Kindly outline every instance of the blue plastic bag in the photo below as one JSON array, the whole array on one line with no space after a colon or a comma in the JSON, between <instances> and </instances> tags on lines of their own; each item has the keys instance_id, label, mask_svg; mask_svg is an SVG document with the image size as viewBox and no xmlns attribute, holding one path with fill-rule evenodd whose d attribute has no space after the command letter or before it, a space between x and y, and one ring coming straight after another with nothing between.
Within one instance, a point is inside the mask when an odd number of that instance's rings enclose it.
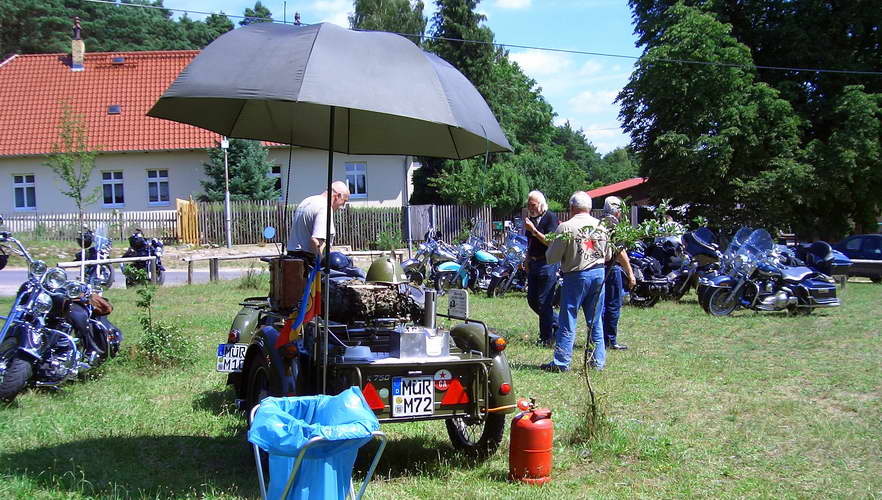
<instances>
[{"instance_id":1,"label":"blue plastic bag","mask_svg":"<svg viewBox=\"0 0 882 500\"><path fill-rule=\"evenodd\" d=\"M270 480L267 494L269 499L280 499L299 451L312 438L320 436L327 440L310 448L305 457L286 500L327 499L344 498L349 489L352 470L359 448L372 439L372 432L379 430L379 423L374 413L369 407L358 387L352 387L335 396L320 395L316 396L279 398L267 398L262 400L248 433L248 440L269 453Z\"/></svg>"}]
</instances>

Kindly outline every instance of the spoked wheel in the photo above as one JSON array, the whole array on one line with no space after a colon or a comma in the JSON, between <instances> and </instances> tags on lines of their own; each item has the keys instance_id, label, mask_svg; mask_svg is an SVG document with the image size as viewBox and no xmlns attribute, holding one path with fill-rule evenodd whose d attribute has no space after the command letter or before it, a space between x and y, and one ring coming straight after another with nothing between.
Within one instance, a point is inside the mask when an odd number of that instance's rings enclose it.
<instances>
[{"instance_id":1,"label":"spoked wheel","mask_svg":"<svg viewBox=\"0 0 882 500\"><path fill-rule=\"evenodd\" d=\"M711 292L707 299L707 312L714 316L728 316L737 308L738 304L737 300L732 294L732 288L717 288Z\"/></svg>"},{"instance_id":2,"label":"spoked wheel","mask_svg":"<svg viewBox=\"0 0 882 500\"><path fill-rule=\"evenodd\" d=\"M502 277L493 276L491 279L487 289L487 297L503 297L510 287L511 281L508 276L500 276Z\"/></svg>"},{"instance_id":3,"label":"spoked wheel","mask_svg":"<svg viewBox=\"0 0 882 500\"><path fill-rule=\"evenodd\" d=\"M443 273L438 273L434 281L434 287L439 295L444 295L448 289L452 288L456 277L456 273L450 272L445 272Z\"/></svg>"},{"instance_id":4,"label":"spoked wheel","mask_svg":"<svg viewBox=\"0 0 882 500\"><path fill-rule=\"evenodd\" d=\"M105 288L110 288L114 281L114 270L112 266L108 264L103 265L98 265L96 269L97 278L101 284L102 283Z\"/></svg>"},{"instance_id":5,"label":"spoked wheel","mask_svg":"<svg viewBox=\"0 0 882 500\"><path fill-rule=\"evenodd\" d=\"M455 449L477 458L484 458L494 453L502 440L505 423L505 416L501 414L488 414L483 421L469 416L450 419L446 421L447 431L452 444Z\"/></svg>"},{"instance_id":6,"label":"spoked wheel","mask_svg":"<svg viewBox=\"0 0 882 500\"><path fill-rule=\"evenodd\" d=\"M6 370L5 374L0 382L0 401L7 402L12 402L15 398L26 386L28 381L32 375L32 368L30 363L25 360L18 357L16 353L18 348L18 341L14 338L9 338L4 341L0 347L0 359L6 362Z\"/></svg>"},{"instance_id":7,"label":"spoked wheel","mask_svg":"<svg viewBox=\"0 0 882 500\"><path fill-rule=\"evenodd\" d=\"M406 273L409 283L415 286L421 286L424 281L424 277L422 273L418 271L411 271Z\"/></svg>"}]
</instances>

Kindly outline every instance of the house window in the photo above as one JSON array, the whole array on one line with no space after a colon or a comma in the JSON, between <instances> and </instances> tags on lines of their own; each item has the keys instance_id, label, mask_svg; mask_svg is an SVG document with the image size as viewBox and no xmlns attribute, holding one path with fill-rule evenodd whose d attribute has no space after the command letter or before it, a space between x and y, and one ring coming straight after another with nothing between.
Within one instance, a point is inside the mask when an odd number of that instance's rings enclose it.
<instances>
[{"instance_id":1,"label":"house window","mask_svg":"<svg viewBox=\"0 0 882 500\"><path fill-rule=\"evenodd\" d=\"M123 171L115 171L113 172L102 172L103 205L106 207L120 207L124 205Z\"/></svg>"},{"instance_id":2,"label":"house window","mask_svg":"<svg viewBox=\"0 0 882 500\"><path fill-rule=\"evenodd\" d=\"M22 175L14 175L14 208L17 210L36 210L35 191L35 179L33 174L24 174Z\"/></svg>"},{"instance_id":3,"label":"house window","mask_svg":"<svg viewBox=\"0 0 882 500\"><path fill-rule=\"evenodd\" d=\"M168 205L170 200L169 194L168 169L162 169L160 170L147 170L148 184L148 205Z\"/></svg>"},{"instance_id":4,"label":"house window","mask_svg":"<svg viewBox=\"0 0 882 500\"><path fill-rule=\"evenodd\" d=\"M350 192L350 196L353 198L367 198L366 181L366 163L346 163L345 168L347 181Z\"/></svg>"},{"instance_id":5,"label":"house window","mask_svg":"<svg viewBox=\"0 0 882 500\"><path fill-rule=\"evenodd\" d=\"M269 177L275 179L274 187L279 193L279 198L282 199L284 195L282 191L281 165L273 165Z\"/></svg>"}]
</instances>

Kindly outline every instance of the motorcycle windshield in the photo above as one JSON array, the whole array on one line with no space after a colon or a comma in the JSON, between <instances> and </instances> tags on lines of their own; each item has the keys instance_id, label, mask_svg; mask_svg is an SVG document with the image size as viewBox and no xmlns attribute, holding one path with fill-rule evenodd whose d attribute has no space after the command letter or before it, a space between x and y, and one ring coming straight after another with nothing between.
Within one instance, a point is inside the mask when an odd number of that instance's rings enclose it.
<instances>
[{"instance_id":1,"label":"motorcycle windshield","mask_svg":"<svg viewBox=\"0 0 882 500\"><path fill-rule=\"evenodd\" d=\"M739 255L745 255L750 259L755 261L759 260L770 251L774 248L774 243L770 234L764 229L758 229L753 232L741 246L738 252Z\"/></svg>"},{"instance_id":2,"label":"motorcycle windshield","mask_svg":"<svg viewBox=\"0 0 882 500\"><path fill-rule=\"evenodd\" d=\"M736 254L742 245L749 237L753 233L753 229L749 227L741 227L732 238L727 248L726 253L730 255Z\"/></svg>"},{"instance_id":3,"label":"motorcycle windshield","mask_svg":"<svg viewBox=\"0 0 882 500\"><path fill-rule=\"evenodd\" d=\"M108 227L106 223L98 225L93 232L94 246L100 249L111 246L111 240L108 235Z\"/></svg>"}]
</instances>

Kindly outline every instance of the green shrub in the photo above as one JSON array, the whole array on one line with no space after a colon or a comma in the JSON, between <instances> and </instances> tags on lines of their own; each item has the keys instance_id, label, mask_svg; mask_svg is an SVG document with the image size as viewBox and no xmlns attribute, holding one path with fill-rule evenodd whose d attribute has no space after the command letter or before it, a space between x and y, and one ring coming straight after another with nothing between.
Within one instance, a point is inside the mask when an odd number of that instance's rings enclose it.
<instances>
[{"instance_id":1,"label":"green shrub","mask_svg":"<svg viewBox=\"0 0 882 500\"><path fill-rule=\"evenodd\" d=\"M142 327L143 334L138 346L138 353L153 364L163 366L179 366L193 363L195 359L195 343L184 334L182 328L174 324L153 319L153 302L158 287L148 285L136 291L139 297L136 303L140 310L138 320Z\"/></svg>"},{"instance_id":2,"label":"green shrub","mask_svg":"<svg viewBox=\"0 0 882 500\"><path fill-rule=\"evenodd\" d=\"M269 288L269 273L263 268L258 268L252 263L240 280L236 287L240 289L253 289L264 290Z\"/></svg>"}]
</instances>

